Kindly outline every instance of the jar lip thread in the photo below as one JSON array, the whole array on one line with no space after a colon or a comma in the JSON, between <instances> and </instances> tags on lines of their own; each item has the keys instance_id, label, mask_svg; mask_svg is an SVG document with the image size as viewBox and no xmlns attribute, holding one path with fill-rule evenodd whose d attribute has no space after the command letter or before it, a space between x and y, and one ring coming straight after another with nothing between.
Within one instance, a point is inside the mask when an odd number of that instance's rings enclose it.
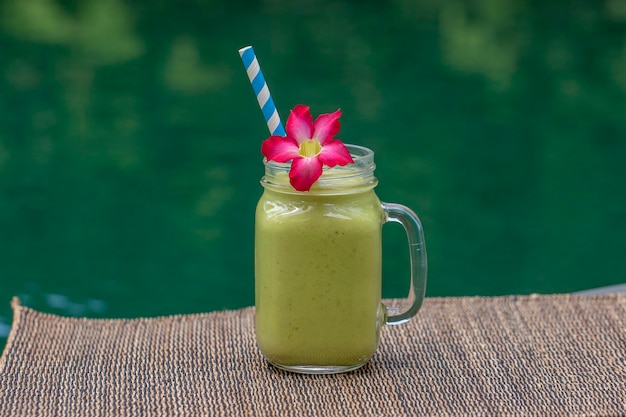
<instances>
[{"instance_id":1,"label":"jar lip thread","mask_svg":"<svg viewBox=\"0 0 626 417\"><path fill-rule=\"evenodd\" d=\"M346 144L354 161L354 163L343 166L325 167L321 176L308 193L319 194L323 193L326 194L330 193L334 194L342 192L355 192L355 189L370 189L376 186L377 181L374 175L375 166L374 159L374 152L370 149L360 145ZM278 190L284 192L303 193L294 189L289 182L288 174L290 169L291 163L280 163L264 160L265 170L265 174L261 182L264 187Z\"/></svg>"},{"instance_id":2,"label":"jar lip thread","mask_svg":"<svg viewBox=\"0 0 626 417\"><path fill-rule=\"evenodd\" d=\"M349 151L354 161L354 164L350 164L346 166L353 166L358 164L363 165L370 163L374 164L374 152L370 149L363 146L351 144L345 144ZM277 169L282 169L289 170L291 163L289 162L285 163L281 163L273 161L268 161L265 157L263 161L266 166L269 165Z\"/></svg>"}]
</instances>

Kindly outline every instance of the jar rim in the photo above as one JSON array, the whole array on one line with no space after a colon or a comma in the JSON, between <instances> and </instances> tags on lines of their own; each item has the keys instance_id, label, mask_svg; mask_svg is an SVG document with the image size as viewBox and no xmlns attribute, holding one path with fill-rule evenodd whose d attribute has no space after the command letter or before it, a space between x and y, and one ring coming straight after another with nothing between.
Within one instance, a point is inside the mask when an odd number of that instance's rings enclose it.
<instances>
[{"instance_id":1,"label":"jar rim","mask_svg":"<svg viewBox=\"0 0 626 417\"><path fill-rule=\"evenodd\" d=\"M336 194L370 189L376 186L377 180L374 176L375 165L374 160L374 151L366 147L352 144L345 144L355 162L343 166L325 167L321 176L308 193L317 194ZM291 162L281 163L264 159L265 174L261 182L264 187L274 189L283 192L303 193L294 189L289 182L288 175L291 166Z\"/></svg>"},{"instance_id":2,"label":"jar rim","mask_svg":"<svg viewBox=\"0 0 626 417\"><path fill-rule=\"evenodd\" d=\"M351 166L359 164L363 165L369 163L373 164L374 160L374 151L366 147L360 145L350 144L345 144L349 151L354 161L354 164L348 164ZM268 161L265 157L263 160L264 165L268 166L268 165L275 169L290 171L289 170L292 162L282 163L274 161Z\"/></svg>"}]
</instances>

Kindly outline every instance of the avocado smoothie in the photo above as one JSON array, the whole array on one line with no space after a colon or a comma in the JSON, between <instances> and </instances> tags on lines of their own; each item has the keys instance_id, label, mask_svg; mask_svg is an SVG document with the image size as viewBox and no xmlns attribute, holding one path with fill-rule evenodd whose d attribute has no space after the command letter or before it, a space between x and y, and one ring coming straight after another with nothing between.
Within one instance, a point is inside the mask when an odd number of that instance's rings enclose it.
<instances>
[{"instance_id":1,"label":"avocado smoothie","mask_svg":"<svg viewBox=\"0 0 626 417\"><path fill-rule=\"evenodd\" d=\"M372 188L336 195L323 195L312 193L283 193L266 188L256 209L255 252L255 276L256 334L259 347L269 361L279 366L308 367L324 366L357 367L366 362L374 353L378 344L380 326L385 320L381 297L381 230L383 215L380 202Z\"/></svg>"}]
</instances>

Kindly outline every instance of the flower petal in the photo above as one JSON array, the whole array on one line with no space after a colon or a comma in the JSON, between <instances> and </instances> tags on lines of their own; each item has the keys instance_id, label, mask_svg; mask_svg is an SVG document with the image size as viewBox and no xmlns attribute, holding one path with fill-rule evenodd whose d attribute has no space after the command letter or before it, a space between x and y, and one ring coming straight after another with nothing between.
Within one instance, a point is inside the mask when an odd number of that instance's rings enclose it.
<instances>
[{"instance_id":1,"label":"flower petal","mask_svg":"<svg viewBox=\"0 0 626 417\"><path fill-rule=\"evenodd\" d=\"M314 130L312 138L317 139L323 146L327 142L333 139L335 135L339 132L340 128L340 124L339 119L342 111L338 110L333 113L326 114L322 114L317 118L313 124L313 130Z\"/></svg>"},{"instance_id":2,"label":"flower petal","mask_svg":"<svg viewBox=\"0 0 626 417\"><path fill-rule=\"evenodd\" d=\"M268 160L272 160L281 163L287 162L299 156L299 147L295 140L290 137L272 136L262 143L262 153Z\"/></svg>"},{"instance_id":3,"label":"flower petal","mask_svg":"<svg viewBox=\"0 0 626 417\"><path fill-rule=\"evenodd\" d=\"M308 106L300 105L296 105L289 115L286 125L286 129L287 135L295 139L298 144L300 144L304 141L312 138L313 130L313 122Z\"/></svg>"},{"instance_id":4,"label":"flower petal","mask_svg":"<svg viewBox=\"0 0 626 417\"><path fill-rule=\"evenodd\" d=\"M337 165L343 166L349 163L354 163L349 151L345 145L339 140L331 140L331 141L323 145L322 150L317 156L321 163L330 167Z\"/></svg>"},{"instance_id":5,"label":"flower petal","mask_svg":"<svg viewBox=\"0 0 626 417\"><path fill-rule=\"evenodd\" d=\"M297 191L309 191L312 186L322 174L322 163L316 158L308 158L300 157L293 160L289 175L291 184Z\"/></svg>"}]
</instances>

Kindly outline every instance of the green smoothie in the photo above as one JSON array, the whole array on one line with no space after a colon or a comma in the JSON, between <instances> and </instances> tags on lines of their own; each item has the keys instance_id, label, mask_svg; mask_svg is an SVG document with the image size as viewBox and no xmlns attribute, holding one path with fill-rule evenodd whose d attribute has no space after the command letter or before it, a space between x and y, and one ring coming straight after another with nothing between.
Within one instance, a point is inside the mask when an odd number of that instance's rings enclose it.
<instances>
[{"instance_id":1,"label":"green smoothie","mask_svg":"<svg viewBox=\"0 0 626 417\"><path fill-rule=\"evenodd\" d=\"M381 298L381 230L383 215L380 202L372 189L344 195L317 195L313 193L288 194L266 189L258 204L256 212L255 252L256 331L258 345L268 360L274 364L286 366L353 366L365 363L374 353L378 344L380 326L385 322Z\"/></svg>"}]
</instances>

